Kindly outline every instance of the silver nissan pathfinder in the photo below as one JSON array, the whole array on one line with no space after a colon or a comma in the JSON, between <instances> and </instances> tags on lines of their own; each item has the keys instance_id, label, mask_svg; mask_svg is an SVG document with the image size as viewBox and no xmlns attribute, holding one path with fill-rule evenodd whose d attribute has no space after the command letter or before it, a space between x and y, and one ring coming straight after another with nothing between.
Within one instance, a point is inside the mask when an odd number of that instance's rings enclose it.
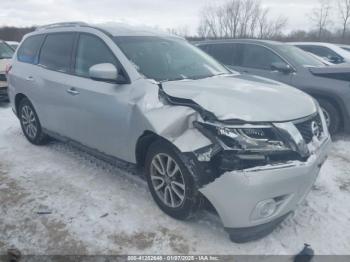
<instances>
[{"instance_id":1,"label":"silver nissan pathfinder","mask_svg":"<svg viewBox=\"0 0 350 262\"><path fill-rule=\"evenodd\" d=\"M72 143L106 160L116 159L136 164L143 168L153 199L166 214L178 219L188 219L204 202L209 201L216 210L229 234L232 241L243 242L260 238L268 234L303 201L315 181L326 158L331 141L323 113L316 101L307 94L281 83L263 78L232 72L199 49L180 38L162 33L119 25L92 26L84 23L61 23L41 27L26 36L15 53L8 72L9 94L13 110L18 117L25 137L35 145L44 144L51 137Z\"/></svg>"}]
</instances>

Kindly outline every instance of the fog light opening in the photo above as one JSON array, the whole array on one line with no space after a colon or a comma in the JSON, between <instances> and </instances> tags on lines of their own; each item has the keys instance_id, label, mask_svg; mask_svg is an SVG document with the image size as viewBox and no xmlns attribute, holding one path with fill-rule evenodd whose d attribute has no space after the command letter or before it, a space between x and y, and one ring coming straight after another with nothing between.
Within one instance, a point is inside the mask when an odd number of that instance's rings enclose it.
<instances>
[{"instance_id":1,"label":"fog light opening","mask_svg":"<svg viewBox=\"0 0 350 262\"><path fill-rule=\"evenodd\" d=\"M275 200L273 199L267 199L269 200L265 200L258 203L256 207L256 218L259 219L266 218L272 216L275 212L277 208L277 204Z\"/></svg>"}]
</instances>

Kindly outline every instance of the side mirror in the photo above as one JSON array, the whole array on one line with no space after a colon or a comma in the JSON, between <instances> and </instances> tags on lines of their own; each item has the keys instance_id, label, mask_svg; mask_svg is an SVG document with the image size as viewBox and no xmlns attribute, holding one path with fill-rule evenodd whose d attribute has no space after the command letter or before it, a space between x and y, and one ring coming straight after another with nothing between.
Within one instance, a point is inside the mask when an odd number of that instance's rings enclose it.
<instances>
[{"instance_id":1,"label":"side mirror","mask_svg":"<svg viewBox=\"0 0 350 262\"><path fill-rule=\"evenodd\" d=\"M293 71L292 67L288 64L280 62L274 62L276 63L272 63L271 68L272 70L281 72L287 74L293 72Z\"/></svg>"},{"instance_id":2,"label":"side mirror","mask_svg":"<svg viewBox=\"0 0 350 262\"><path fill-rule=\"evenodd\" d=\"M342 58L335 56L330 56L328 59L330 62L335 64L342 63L342 61L343 63Z\"/></svg>"},{"instance_id":3,"label":"side mirror","mask_svg":"<svg viewBox=\"0 0 350 262\"><path fill-rule=\"evenodd\" d=\"M113 64L109 63L100 63L102 64L97 64L90 67L89 70L89 75L91 79L95 80L100 81L117 82L118 80L119 74L118 70Z\"/></svg>"}]
</instances>

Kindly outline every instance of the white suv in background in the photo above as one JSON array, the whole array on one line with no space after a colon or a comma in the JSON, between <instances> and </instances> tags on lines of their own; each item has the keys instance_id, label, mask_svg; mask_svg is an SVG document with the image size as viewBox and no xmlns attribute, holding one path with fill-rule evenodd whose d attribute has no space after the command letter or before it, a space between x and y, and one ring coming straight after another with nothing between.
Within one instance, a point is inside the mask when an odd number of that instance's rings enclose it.
<instances>
[{"instance_id":1,"label":"white suv in background","mask_svg":"<svg viewBox=\"0 0 350 262\"><path fill-rule=\"evenodd\" d=\"M113 162L117 159L143 167L150 191L157 205L167 214L178 219L187 219L198 209L205 199L213 205L223 222L233 241L241 242L257 239L268 234L295 209L311 189L327 156L331 140L323 113L318 104L312 97L287 85L263 78L231 72L211 57L182 38L158 32L114 25L96 27L81 23L64 23L43 27L25 36L12 61L12 67L8 74L9 92L13 110L18 116L24 135L32 144L44 144L49 136L72 143L103 159Z\"/></svg>"},{"instance_id":2,"label":"white suv in background","mask_svg":"<svg viewBox=\"0 0 350 262\"><path fill-rule=\"evenodd\" d=\"M312 53L334 64L350 63L350 52L339 46L335 44L328 43L314 42L291 42L287 44L290 44L296 46L304 50L305 51Z\"/></svg>"}]
</instances>

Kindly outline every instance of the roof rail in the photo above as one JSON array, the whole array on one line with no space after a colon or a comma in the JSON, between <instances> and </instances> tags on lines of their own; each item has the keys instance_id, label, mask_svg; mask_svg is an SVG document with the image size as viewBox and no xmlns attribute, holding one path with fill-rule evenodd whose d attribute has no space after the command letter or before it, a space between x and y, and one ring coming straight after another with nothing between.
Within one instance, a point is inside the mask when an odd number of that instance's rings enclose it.
<instances>
[{"instance_id":1,"label":"roof rail","mask_svg":"<svg viewBox=\"0 0 350 262\"><path fill-rule=\"evenodd\" d=\"M41 26L37 27L35 31L47 29L57 28L62 27L75 27L84 26L88 26L88 24L84 22L62 22L60 23L55 23Z\"/></svg>"}]
</instances>

